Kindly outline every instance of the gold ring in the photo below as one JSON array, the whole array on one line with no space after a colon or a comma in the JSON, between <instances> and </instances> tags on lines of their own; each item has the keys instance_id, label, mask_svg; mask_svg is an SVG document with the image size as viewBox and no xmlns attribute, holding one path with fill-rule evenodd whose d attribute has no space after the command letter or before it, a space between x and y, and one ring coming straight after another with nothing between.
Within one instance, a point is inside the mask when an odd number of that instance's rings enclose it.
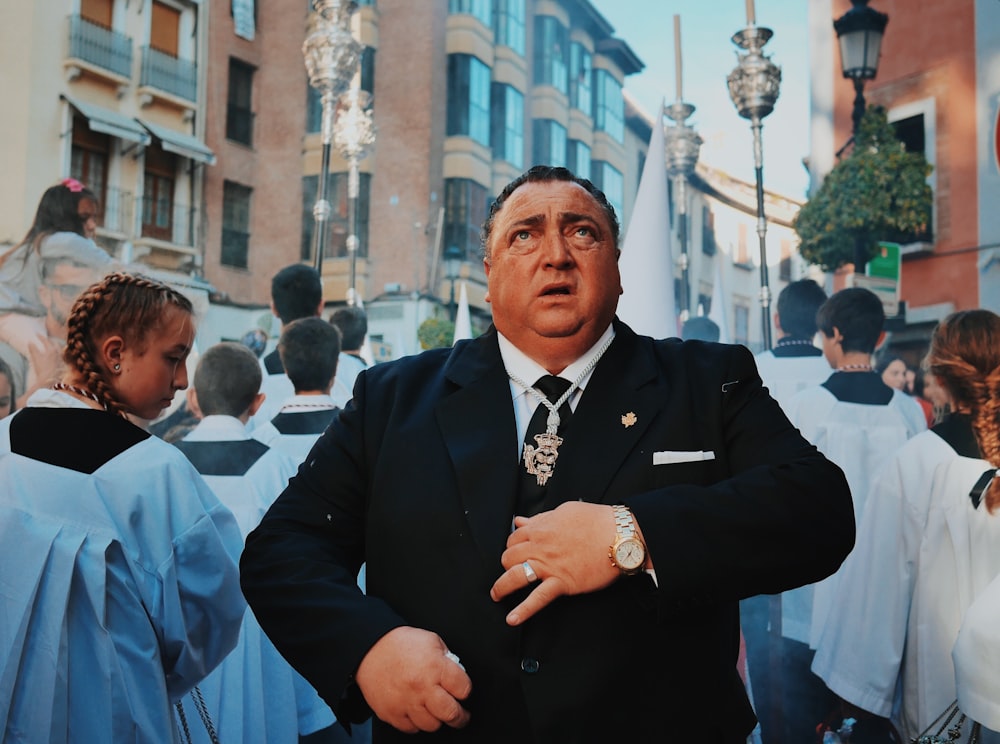
<instances>
[{"instance_id":1,"label":"gold ring","mask_svg":"<svg viewBox=\"0 0 1000 744\"><path fill-rule=\"evenodd\" d=\"M526 578L529 584L534 582L538 580L538 576L528 561L522 562L522 567Z\"/></svg>"}]
</instances>

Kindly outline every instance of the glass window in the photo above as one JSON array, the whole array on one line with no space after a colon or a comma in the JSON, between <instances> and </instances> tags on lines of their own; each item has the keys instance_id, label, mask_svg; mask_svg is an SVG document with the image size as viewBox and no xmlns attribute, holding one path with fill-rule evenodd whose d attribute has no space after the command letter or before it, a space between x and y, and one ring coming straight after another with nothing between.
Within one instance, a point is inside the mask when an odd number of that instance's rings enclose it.
<instances>
[{"instance_id":1,"label":"glass window","mask_svg":"<svg viewBox=\"0 0 1000 744\"><path fill-rule=\"evenodd\" d=\"M624 103L621 84L606 70L599 69L594 72L594 124L596 130L603 131L619 142L624 142Z\"/></svg>"},{"instance_id":2,"label":"glass window","mask_svg":"<svg viewBox=\"0 0 1000 744\"><path fill-rule=\"evenodd\" d=\"M142 204L142 236L170 241L173 236L174 208L174 190L177 168L176 155L164 151L158 146L147 146L144 155L145 161Z\"/></svg>"},{"instance_id":3,"label":"glass window","mask_svg":"<svg viewBox=\"0 0 1000 744\"><path fill-rule=\"evenodd\" d=\"M250 222L249 214L252 189L227 180L224 183L221 254L220 262L224 265L239 268L247 268L250 231L249 226Z\"/></svg>"},{"instance_id":4,"label":"glass window","mask_svg":"<svg viewBox=\"0 0 1000 744\"><path fill-rule=\"evenodd\" d=\"M576 175L583 178L591 179L591 148L580 140L569 139L567 143L566 167Z\"/></svg>"},{"instance_id":5,"label":"glass window","mask_svg":"<svg viewBox=\"0 0 1000 744\"><path fill-rule=\"evenodd\" d=\"M375 62L376 48L369 46L365 46L362 52L360 62L360 79L359 84L361 89L373 95L374 95L375 75Z\"/></svg>"},{"instance_id":6,"label":"glass window","mask_svg":"<svg viewBox=\"0 0 1000 744\"><path fill-rule=\"evenodd\" d=\"M494 21L493 25L496 45L509 47L518 54L523 56L525 52L525 0L494 0Z\"/></svg>"},{"instance_id":7,"label":"glass window","mask_svg":"<svg viewBox=\"0 0 1000 744\"><path fill-rule=\"evenodd\" d=\"M227 139L247 145L252 145L253 139L253 124L252 95L254 67L234 58L229 59L229 81L226 126L226 135Z\"/></svg>"},{"instance_id":8,"label":"glass window","mask_svg":"<svg viewBox=\"0 0 1000 744\"><path fill-rule=\"evenodd\" d=\"M466 260L475 262L481 259L482 253L480 238L481 227L486 218L488 199L487 189L476 182L468 179L445 179L445 223L444 227L445 249L452 246L458 247L462 252Z\"/></svg>"},{"instance_id":9,"label":"glass window","mask_svg":"<svg viewBox=\"0 0 1000 744\"><path fill-rule=\"evenodd\" d=\"M567 143L567 129L554 120L544 119L538 119L533 122L533 163L562 167L566 167Z\"/></svg>"},{"instance_id":10,"label":"glass window","mask_svg":"<svg viewBox=\"0 0 1000 744\"><path fill-rule=\"evenodd\" d=\"M494 158L504 160L519 168L523 167L524 131L523 94L511 86L500 83L493 83L491 101L491 142Z\"/></svg>"},{"instance_id":11,"label":"glass window","mask_svg":"<svg viewBox=\"0 0 1000 744\"><path fill-rule=\"evenodd\" d=\"M582 45L574 41L570 46L569 89L569 98L571 106L585 112L589 116L592 112L591 84L592 78L592 54Z\"/></svg>"},{"instance_id":12,"label":"glass window","mask_svg":"<svg viewBox=\"0 0 1000 744\"><path fill-rule=\"evenodd\" d=\"M568 30L555 17L538 15L535 19L534 50L534 84L539 85L551 85L564 94L568 92L568 69L567 65L568 43Z\"/></svg>"},{"instance_id":13,"label":"glass window","mask_svg":"<svg viewBox=\"0 0 1000 744\"><path fill-rule=\"evenodd\" d=\"M448 56L448 103L447 136L465 135L486 146L490 146L490 68L475 56L462 54L453 54Z\"/></svg>"},{"instance_id":14,"label":"glass window","mask_svg":"<svg viewBox=\"0 0 1000 744\"><path fill-rule=\"evenodd\" d=\"M492 22L492 13L491 0L449 0L449 14L465 14L472 15L489 28Z\"/></svg>"},{"instance_id":15,"label":"glass window","mask_svg":"<svg viewBox=\"0 0 1000 744\"><path fill-rule=\"evenodd\" d=\"M348 256L347 239L349 235L349 215L350 201L348 195L348 173L330 173L327 187L327 198L333 208L328 222L327 247L323 258L332 258ZM303 176L303 198L301 259L312 260L312 255L314 236L314 224L313 209L318 193L319 175ZM371 174L359 173L358 196L356 206L356 226L358 241L357 254L359 258L368 256Z\"/></svg>"},{"instance_id":16,"label":"glass window","mask_svg":"<svg viewBox=\"0 0 1000 744\"><path fill-rule=\"evenodd\" d=\"M608 201L614 209L620 223L623 219L624 180L622 173L607 162L599 161L594 161L591 166L592 174L591 179L595 186L603 191Z\"/></svg>"}]
</instances>

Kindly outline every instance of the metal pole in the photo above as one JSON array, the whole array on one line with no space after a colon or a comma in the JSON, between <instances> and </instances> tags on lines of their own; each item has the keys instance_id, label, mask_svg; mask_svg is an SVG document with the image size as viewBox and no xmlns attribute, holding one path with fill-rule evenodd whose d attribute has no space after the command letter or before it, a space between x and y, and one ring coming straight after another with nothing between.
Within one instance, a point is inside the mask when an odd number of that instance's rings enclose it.
<instances>
[{"instance_id":1,"label":"metal pole","mask_svg":"<svg viewBox=\"0 0 1000 744\"><path fill-rule=\"evenodd\" d=\"M757 212L757 232L759 239L760 271L760 301L762 309L762 337L765 350L771 349L771 315L770 311L771 297L768 274L766 239L766 230L767 226L765 213L763 179L762 136L762 123L760 119L755 117L751 122L752 126L755 169Z\"/></svg>"},{"instance_id":2,"label":"metal pole","mask_svg":"<svg viewBox=\"0 0 1000 744\"><path fill-rule=\"evenodd\" d=\"M456 277L453 275L450 279L450 293L449 304L450 320L454 323L457 317L457 304L455 294L455 287Z\"/></svg>"},{"instance_id":3,"label":"metal pole","mask_svg":"<svg viewBox=\"0 0 1000 744\"><path fill-rule=\"evenodd\" d=\"M328 176L333 135L336 97L331 91L324 91L321 98L322 104L322 145L321 166L318 182L318 196L313 208L314 224L314 265L318 273L322 274L322 266L328 239L328 225L332 210L331 205L327 198L328 190Z\"/></svg>"},{"instance_id":4,"label":"metal pole","mask_svg":"<svg viewBox=\"0 0 1000 744\"><path fill-rule=\"evenodd\" d=\"M690 264L688 240L687 200L686 195L686 176L682 175L675 179L675 190L678 207L678 234L681 251L679 262L682 274L680 298L681 312L681 322L686 321L690 316L691 307L690 284Z\"/></svg>"},{"instance_id":5,"label":"metal pole","mask_svg":"<svg viewBox=\"0 0 1000 744\"><path fill-rule=\"evenodd\" d=\"M350 262L349 286L347 294L347 301L350 306L357 305L357 291L356 284L358 247L359 241L357 234L357 207L359 191L359 170L357 157L350 157L349 162L348 191L349 202L348 207L349 234L347 240L347 246Z\"/></svg>"}]
</instances>

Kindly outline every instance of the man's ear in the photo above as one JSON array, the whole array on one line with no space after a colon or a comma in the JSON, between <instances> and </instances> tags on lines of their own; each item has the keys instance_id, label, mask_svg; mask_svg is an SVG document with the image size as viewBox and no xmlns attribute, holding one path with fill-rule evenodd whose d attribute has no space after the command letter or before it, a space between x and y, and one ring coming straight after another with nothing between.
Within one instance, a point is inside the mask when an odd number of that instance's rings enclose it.
<instances>
[{"instance_id":1,"label":"man's ear","mask_svg":"<svg viewBox=\"0 0 1000 744\"><path fill-rule=\"evenodd\" d=\"M105 339L100 346L101 361L110 374L114 375L120 374L121 368L122 356L125 349L125 343L123 338L118 335L112 335Z\"/></svg>"},{"instance_id":2,"label":"man's ear","mask_svg":"<svg viewBox=\"0 0 1000 744\"><path fill-rule=\"evenodd\" d=\"M186 394L186 400L188 409L190 413L200 420L204 417L198 403L196 391L194 387L188 387Z\"/></svg>"}]
</instances>

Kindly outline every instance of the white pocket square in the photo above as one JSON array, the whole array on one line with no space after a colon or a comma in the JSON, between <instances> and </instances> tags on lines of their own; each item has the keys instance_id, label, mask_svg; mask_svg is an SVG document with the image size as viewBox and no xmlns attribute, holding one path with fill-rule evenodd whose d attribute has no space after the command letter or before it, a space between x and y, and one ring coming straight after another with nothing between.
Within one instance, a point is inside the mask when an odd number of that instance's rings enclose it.
<instances>
[{"instance_id":1,"label":"white pocket square","mask_svg":"<svg viewBox=\"0 0 1000 744\"><path fill-rule=\"evenodd\" d=\"M653 453L653 465L658 465L682 463L715 460L715 455L714 451L660 451Z\"/></svg>"}]
</instances>

